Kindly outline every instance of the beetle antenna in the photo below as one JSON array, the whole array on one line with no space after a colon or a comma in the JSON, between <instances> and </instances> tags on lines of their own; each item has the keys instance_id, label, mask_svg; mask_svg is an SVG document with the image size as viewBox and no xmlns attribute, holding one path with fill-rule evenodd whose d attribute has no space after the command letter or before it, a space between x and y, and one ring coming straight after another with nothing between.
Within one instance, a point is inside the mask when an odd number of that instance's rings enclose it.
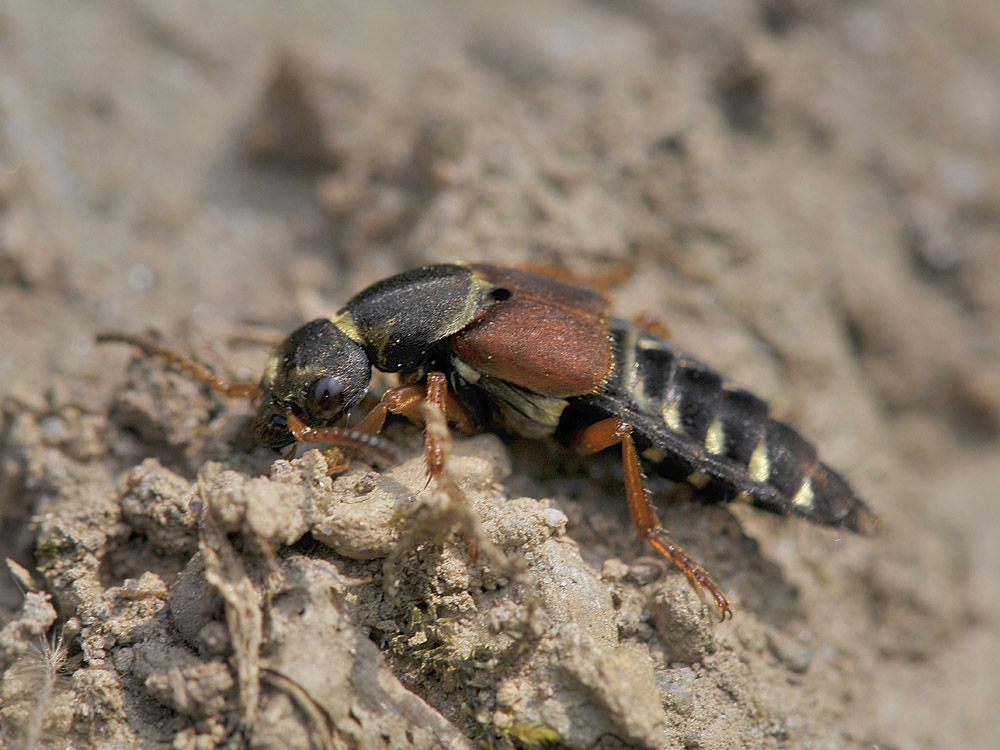
<instances>
[{"instance_id":1,"label":"beetle antenna","mask_svg":"<svg viewBox=\"0 0 1000 750\"><path fill-rule=\"evenodd\" d=\"M215 391L230 398L255 398L261 394L260 386L255 383L247 382L230 383L216 374L212 368L191 356L181 354L169 348L147 335L134 335L117 332L105 332L97 335L96 339L98 343L120 342L128 344L138 349L145 355L162 359L169 365L183 373L211 387Z\"/></svg>"}]
</instances>

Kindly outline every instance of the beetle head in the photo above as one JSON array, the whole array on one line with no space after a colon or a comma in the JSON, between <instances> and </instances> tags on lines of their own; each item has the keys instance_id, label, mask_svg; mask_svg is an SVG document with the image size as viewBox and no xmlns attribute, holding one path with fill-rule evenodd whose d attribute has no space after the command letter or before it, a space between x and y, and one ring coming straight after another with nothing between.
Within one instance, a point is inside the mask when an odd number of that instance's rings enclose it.
<instances>
[{"instance_id":1,"label":"beetle head","mask_svg":"<svg viewBox=\"0 0 1000 750\"><path fill-rule=\"evenodd\" d=\"M307 426L322 427L334 425L365 397L371 378L371 365L363 349L328 319L317 319L297 329L274 350L265 369L261 382L263 402L252 425L253 434L261 444L277 449L292 444L295 440L288 426L287 416L292 413Z\"/></svg>"}]
</instances>

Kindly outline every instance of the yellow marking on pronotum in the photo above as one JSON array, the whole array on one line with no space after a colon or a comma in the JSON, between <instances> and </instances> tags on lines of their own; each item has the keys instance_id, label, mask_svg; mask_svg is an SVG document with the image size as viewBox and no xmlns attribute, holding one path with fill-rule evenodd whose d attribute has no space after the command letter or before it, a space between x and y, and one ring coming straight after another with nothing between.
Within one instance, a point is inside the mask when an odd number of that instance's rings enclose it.
<instances>
[{"instance_id":1,"label":"yellow marking on pronotum","mask_svg":"<svg viewBox=\"0 0 1000 750\"><path fill-rule=\"evenodd\" d=\"M363 342L364 338L357 326L350 311L345 308L334 315L330 317L331 322L347 336L356 342Z\"/></svg>"},{"instance_id":2,"label":"yellow marking on pronotum","mask_svg":"<svg viewBox=\"0 0 1000 750\"><path fill-rule=\"evenodd\" d=\"M757 444L751 456L748 468L748 474L754 481L762 483L766 482L770 474L770 462L767 453L767 447L766 440L763 436Z\"/></svg>"},{"instance_id":3,"label":"yellow marking on pronotum","mask_svg":"<svg viewBox=\"0 0 1000 750\"><path fill-rule=\"evenodd\" d=\"M722 455L725 448L725 428L720 418L716 417L711 424L705 436L705 447L711 453L717 455Z\"/></svg>"},{"instance_id":4,"label":"yellow marking on pronotum","mask_svg":"<svg viewBox=\"0 0 1000 750\"><path fill-rule=\"evenodd\" d=\"M792 501L793 505L806 510L812 509L815 499L814 491L812 487L812 481L811 478L804 481L797 492Z\"/></svg>"}]
</instances>

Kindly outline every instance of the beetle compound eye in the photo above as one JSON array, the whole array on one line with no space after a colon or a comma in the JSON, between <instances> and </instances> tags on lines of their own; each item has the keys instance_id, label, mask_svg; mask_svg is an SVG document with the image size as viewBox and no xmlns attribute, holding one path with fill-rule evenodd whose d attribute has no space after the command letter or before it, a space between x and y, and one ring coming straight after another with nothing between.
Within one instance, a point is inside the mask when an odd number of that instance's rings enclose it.
<instances>
[{"instance_id":1,"label":"beetle compound eye","mask_svg":"<svg viewBox=\"0 0 1000 750\"><path fill-rule=\"evenodd\" d=\"M494 289L490 293L490 298L496 302L501 302L509 300L513 294L508 288L499 287Z\"/></svg>"},{"instance_id":2,"label":"beetle compound eye","mask_svg":"<svg viewBox=\"0 0 1000 750\"><path fill-rule=\"evenodd\" d=\"M337 378L330 376L322 376L315 381L310 394L309 405L310 414L315 418L324 419L330 419L336 416L341 410L343 387Z\"/></svg>"}]
</instances>

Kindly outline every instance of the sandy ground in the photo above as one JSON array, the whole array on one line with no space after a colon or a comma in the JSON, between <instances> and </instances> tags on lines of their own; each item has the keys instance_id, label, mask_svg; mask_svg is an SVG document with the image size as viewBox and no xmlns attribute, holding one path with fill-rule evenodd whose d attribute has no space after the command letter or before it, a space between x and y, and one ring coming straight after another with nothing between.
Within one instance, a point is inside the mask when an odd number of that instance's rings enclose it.
<instances>
[{"instance_id":1,"label":"sandy ground","mask_svg":"<svg viewBox=\"0 0 1000 750\"><path fill-rule=\"evenodd\" d=\"M990 2L646 1L563 3L85 2L11 1L0 12L0 555L15 561L0 582L0 745L15 747L139 747L994 748L999 735L1000 509L1000 6ZM412 458L380 472L359 461L337 476L315 450L289 463L246 444L248 409L120 346L95 346L99 330L153 331L237 379L257 379L272 341L305 319L328 313L370 282L414 265L451 259L558 263L586 276L626 262L636 271L612 289L622 315L657 314L676 344L760 393L844 472L883 519L877 538L857 538L751 510L693 504L688 489L656 485L663 521L732 596L736 617L719 625L674 570L663 570L633 537L614 460L575 458L549 446L483 436L455 442L451 469L473 509L458 508L424 485L419 433L404 423L387 430Z\"/></svg>"}]
</instances>

